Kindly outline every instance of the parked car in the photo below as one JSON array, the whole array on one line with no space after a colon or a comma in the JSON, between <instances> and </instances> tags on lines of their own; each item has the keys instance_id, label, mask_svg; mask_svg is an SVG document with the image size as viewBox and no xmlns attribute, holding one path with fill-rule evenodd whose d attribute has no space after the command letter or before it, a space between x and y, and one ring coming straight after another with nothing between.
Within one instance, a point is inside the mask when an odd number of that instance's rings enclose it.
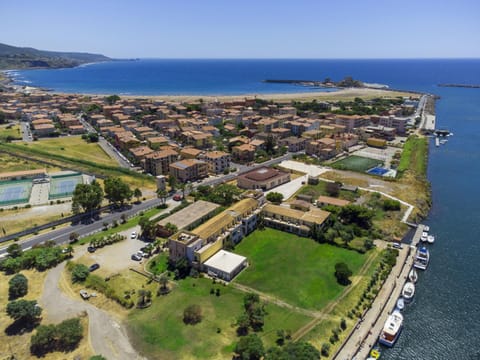
<instances>
[{"instance_id":1,"label":"parked car","mask_svg":"<svg viewBox=\"0 0 480 360\"><path fill-rule=\"evenodd\" d=\"M176 201L181 201L182 199L182 195L180 194L176 194L173 196L173 200Z\"/></svg>"},{"instance_id":2,"label":"parked car","mask_svg":"<svg viewBox=\"0 0 480 360\"><path fill-rule=\"evenodd\" d=\"M92 272L99 268L101 266L97 263L94 264L93 264L89 267L89 271Z\"/></svg>"},{"instance_id":3,"label":"parked car","mask_svg":"<svg viewBox=\"0 0 480 360\"><path fill-rule=\"evenodd\" d=\"M403 247L401 243L399 242L393 242L393 247L398 249L402 249Z\"/></svg>"},{"instance_id":4,"label":"parked car","mask_svg":"<svg viewBox=\"0 0 480 360\"><path fill-rule=\"evenodd\" d=\"M96 248L93 246L88 246L87 251L88 249L88 252L92 253L96 251Z\"/></svg>"},{"instance_id":5,"label":"parked car","mask_svg":"<svg viewBox=\"0 0 480 360\"><path fill-rule=\"evenodd\" d=\"M142 259L142 257L136 254L132 254L131 257L132 260L137 261L141 261Z\"/></svg>"},{"instance_id":6,"label":"parked car","mask_svg":"<svg viewBox=\"0 0 480 360\"><path fill-rule=\"evenodd\" d=\"M80 294L83 299L85 300L89 298L90 296L86 290L82 289L81 291L80 289Z\"/></svg>"},{"instance_id":7,"label":"parked car","mask_svg":"<svg viewBox=\"0 0 480 360\"><path fill-rule=\"evenodd\" d=\"M137 251L136 255L138 255L140 257L147 257L147 254L140 250L138 251Z\"/></svg>"},{"instance_id":8,"label":"parked car","mask_svg":"<svg viewBox=\"0 0 480 360\"><path fill-rule=\"evenodd\" d=\"M137 235L136 231L133 231L131 234L131 239L136 239Z\"/></svg>"}]
</instances>

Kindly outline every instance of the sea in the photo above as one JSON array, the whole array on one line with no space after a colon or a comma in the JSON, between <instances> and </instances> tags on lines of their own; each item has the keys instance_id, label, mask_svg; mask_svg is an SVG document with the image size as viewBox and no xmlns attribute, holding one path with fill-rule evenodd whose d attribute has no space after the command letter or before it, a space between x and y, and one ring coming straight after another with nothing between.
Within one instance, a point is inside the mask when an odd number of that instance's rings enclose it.
<instances>
[{"instance_id":1,"label":"sea","mask_svg":"<svg viewBox=\"0 0 480 360\"><path fill-rule=\"evenodd\" d=\"M385 84L394 89L421 91L439 96L436 106L437 129L449 129L453 134L446 143L438 147L431 141L429 155L428 178L431 183L433 203L430 213L424 222L430 226L430 232L436 236L435 244L430 245L431 259L428 269L421 273L414 300L404 311L404 329L394 348L382 351L382 359L423 359L427 360L480 359L480 88L437 87L441 83L480 84L480 59L346 60L169 60L145 59L136 61L118 61L88 65L70 69L17 71L12 73L17 84L42 87L62 92L100 94L159 95L230 95L307 92L320 89L293 85L264 83L265 79L323 80L328 77L334 80L340 80L347 76L369 83Z\"/></svg>"}]
</instances>

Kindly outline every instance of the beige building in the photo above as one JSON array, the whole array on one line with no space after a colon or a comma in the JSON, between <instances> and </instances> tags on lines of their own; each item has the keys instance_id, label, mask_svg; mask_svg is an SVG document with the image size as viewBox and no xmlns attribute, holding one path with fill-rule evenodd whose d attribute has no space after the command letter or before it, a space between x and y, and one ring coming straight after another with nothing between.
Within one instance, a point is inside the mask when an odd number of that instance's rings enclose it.
<instances>
[{"instance_id":1,"label":"beige building","mask_svg":"<svg viewBox=\"0 0 480 360\"><path fill-rule=\"evenodd\" d=\"M208 172L214 174L224 173L225 169L230 169L230 154L222 151L213 151L205 153L203 159L208 165Z\"/></svg>"},{"instance_id":2,"label":"beige building","mask_svg":"<svg viewBox=\"0 0 480 360\"><path fill-rule=\"evenodd\" d=\"M248 189L259 189L265 191L290 181L290 174L283 171L271 168L265 167L261 167L238 176L237 181L237 186L241 188Z\"/></svg>"},{"instance_id":3,"label":"beige building","mask_svg":"<svg viewBox=\"0 0 480 360\"><path fill-rule=\"evenodd\" d=\"M162 151L157 151L152 153L145 156L145 171L155 176L160 175L165 175L170 173L170 165L178 160L178 154L173 150L164 150Z\"/></svg>"},{"instance_id":4,"label":"beige building","mask_svg":"<svg viewBox=\"0 0 480 360\"><path fill-rule=\"evenodd\" d=\"M178 181L182 182L193 181L204 178L208 176L208 167L206 162L194 159L185 159L187 160L178 161L170 165L170 175L175 177Z\"/></svg>"}]
</instances>

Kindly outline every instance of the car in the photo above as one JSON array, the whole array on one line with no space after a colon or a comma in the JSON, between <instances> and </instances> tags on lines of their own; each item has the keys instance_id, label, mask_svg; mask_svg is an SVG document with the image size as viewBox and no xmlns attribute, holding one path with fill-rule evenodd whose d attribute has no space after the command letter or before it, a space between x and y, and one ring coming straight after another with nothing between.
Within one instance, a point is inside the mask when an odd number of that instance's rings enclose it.
<instances>
[{"instance_id":1,"label":"car","mask_svg":"<svg viewBox=\"0 0 480 360\"><path fill-rule=\"evenodd\" d=\"M80 294L82 298L86 300L86 298L87 300L90 296L86 290L82 289L81 291L80 289Z\"/></svg>"},{"instance_id":2,"label":"car","mask_svg":"<svg viewBox=\"0 0 480 360\"><path fill-rule=\"evenodd\" d=\"M137 261L141 261L142 259L142 257L136 254L132 254L131 257L132 260Z\"/></svg>"},{"instance_id":3,"label":"car","mask_svg":"<svg viewBox=\"0 0 480 360\"><path fill-rule=\"evenodd\" d=\"M137 251L136 255L140 256L141 257L147 257L147 254L140 250L138 251Z\"/></svg>"},{"instance_id":4,"label":"car","mask_svg":"<svg viewBox=\"0 0 480 360\"><path fill-rule=\"evenodd\" d=\"M136 239L137 235L136 231L133 231L131 234L131 239Z\"/></svg>"},{"instance_id":5,"label":"car","mask_svg":"<svg viewBox=\"0 0 480 360\"><path fill-rule=\"evenodd\" d=\"M97 263L92 264L89 268L89 271L92 272L98 269L101 266Z\"/></svg>"},{"instance_id":6,"label":"car","mask_svg":"<svg viewBox=\"0 0 480 360\"><path fill-rule=\"evenodd\" d=\"M398 249L402 249L403 247L401 243L399 242L393 242L393 247Z\"/></svg>"},{"instance_id":7,"label":"car","mask_svg":"<svg viewBox=\"0 0 480 360\"><path fill-rule=\"evenodd\" d=\"M88 246L87 251L88 249L88 252L92 253L96 251L96 248L93 246Z\"/></svg>"},{"instance_id":8,"label":"car","mask_svg":"<svg viewBox=\"0 0 480 360\"><path fill-rule=\"evenodd\" d=\"M176 194L173 196L173 200L176 201L181 201L182 199L182 195L180 194Z\"/></svg>"}]
</instances>

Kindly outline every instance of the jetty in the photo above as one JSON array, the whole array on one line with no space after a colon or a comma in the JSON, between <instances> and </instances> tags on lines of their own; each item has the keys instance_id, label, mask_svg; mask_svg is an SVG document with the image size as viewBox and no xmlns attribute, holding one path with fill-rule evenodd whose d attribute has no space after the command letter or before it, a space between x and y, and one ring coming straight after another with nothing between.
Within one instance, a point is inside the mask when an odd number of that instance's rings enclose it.
<instances>
[{"instance_id":1,"label":"jetty","mask_svg":"<svg viewBox=\"0 0 480 360\"><path fill-rule=\"evenodd\" d=\"M392 312L395 307L404 285L408 280L408 275L413 265L416 252L416 248L420 241L421 236L426 226L419 224L417 227L410 246L404 246L400 249L396 264L392 270L378 294L371 307L358 322L345 341L333 357L336 360L350 360L355 359L362 360L368 358L371 350L376 344L389 314Z\"/></svg>"}]
</instances>

